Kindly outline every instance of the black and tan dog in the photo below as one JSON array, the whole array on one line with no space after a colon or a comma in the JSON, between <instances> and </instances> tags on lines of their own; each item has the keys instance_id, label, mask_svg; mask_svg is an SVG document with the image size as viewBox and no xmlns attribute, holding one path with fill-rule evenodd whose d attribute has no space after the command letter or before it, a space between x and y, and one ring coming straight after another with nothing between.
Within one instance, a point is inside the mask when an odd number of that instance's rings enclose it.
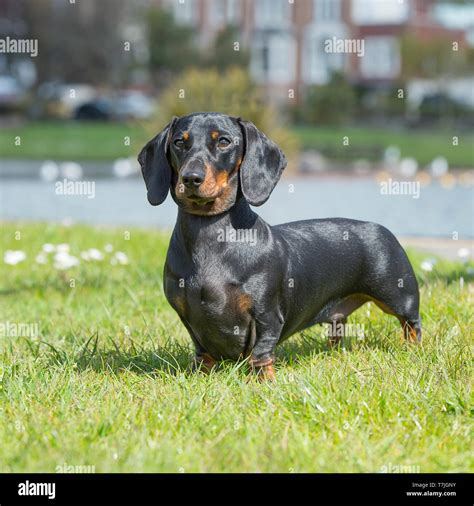
<instances>
[{"instance_id":1,"label":"black and tan dog","mask_svg":"<svg viewBox=\"0 0 474 506\"><path fill-rule=\"evenodd\" d=\"M142 149L139 158L151 205L159 205L165 200L169 191L179 207L177 222L171 239L164 272L164 289L167 298L189 332L196 350L195 364L205 370L210 369L217 360L249 357L250 364L262 377L273 378L274 351L277 344L296 332L318 323L344 324L348 315L368 301L372 301L384 311L399 318L408 340L419 342L421 338L418 284L406 254L393 234L381 225L341 218L309 220L270 226L251 210L250 206L260 206L268 199L286 165L283 152L250 122L216 113L198 113L174 119Z\"/></svg>"}]
</instances>

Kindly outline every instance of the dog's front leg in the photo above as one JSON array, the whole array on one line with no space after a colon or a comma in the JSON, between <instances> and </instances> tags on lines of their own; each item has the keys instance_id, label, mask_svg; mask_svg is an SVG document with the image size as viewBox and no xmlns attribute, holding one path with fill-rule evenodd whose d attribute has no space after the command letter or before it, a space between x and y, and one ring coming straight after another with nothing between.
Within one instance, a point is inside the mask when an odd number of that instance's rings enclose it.
<instances>
[{"instance_id":1,"label":"dog's front leg","mask_svg":"<svg viewBox=\"0 0 474 506\"><path fill-rule=\"evenodd\" d=\"M191 371L194 372L201 371L199 372L209 373L213 369L216 364L216 360L203 348L199 341L194 334L190 326L184 318L180 317L182 322L186 328L193 342L195 350L195 355L191 363Z\"/></svg>"},{"instance_id":2,"label":"dog's front leg","mask_svg":"<svg viewBox=\"0 0 474 506\"><path fill-rule=\"evenodd\" d=\"M196 353L192 363L191 367L194 372L200 371L206 373L210 373L216 364L215 360L209 353L196 350Z\"/></svg>"},{"instance_id":3,"label":"dog's front leg","mask_svg":"<svg viewBox=\"0 0 474 506\"><path fill-rule=\"evenodd\" d=\"M258 379L262 381L275 381L276 379L274 367L274 357L268 357L264 359L256 359L251 356L250 363L252 368L252 372L257 375Z\"/></svg>"},{"instance_id":4,"label":"dog's front leg","mask_svg":"<svg viewBox=\"0 0 474 506\"><path fill-rule=\"evenodd\" d=\"M278 327L274 325L270 326L257 325L257 341L251 353L249 362L254 373L257 374L258 378L263 381L268 380L273 381L276 379L274 367L274 354L275 348L279 340L281 330L281 326L279 323Z\"/></svg>"}]
</instances>

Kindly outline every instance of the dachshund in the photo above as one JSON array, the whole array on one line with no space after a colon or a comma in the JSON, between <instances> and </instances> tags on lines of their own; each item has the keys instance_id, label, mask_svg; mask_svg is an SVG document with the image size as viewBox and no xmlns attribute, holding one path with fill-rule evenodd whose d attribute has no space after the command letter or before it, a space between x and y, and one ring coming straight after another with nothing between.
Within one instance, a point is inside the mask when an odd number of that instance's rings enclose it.
<instances>
[{"instance_id":1,"label":"dachshund","mask_svg":"<svg viewBox=\"0 0 474 506\"><path fill-rule=\"evenodd\" d=\"M148 201L154 206L160 205L170 193L178 207L177 221L170 241L163 277L166 297L188 331L195 347L194 368L209 371L217 361L247 359L260 378L275 379L274 352L277 345L293 334L316 324L329 323L335 331L329 334L331 344L339 344L348 315L370 300L400 321L406 340L421 342L421 323L419 311L419 291L415 274L404 250L391 232L379 224L342 218L313 219L270 226L252 210L251 206L260 206L267 201L287 164L285 156L279 147L248 121L218 113L204 112L175 118L157 135L145 145L138 157L147 190Z\"/></svg>"}]
</instances>

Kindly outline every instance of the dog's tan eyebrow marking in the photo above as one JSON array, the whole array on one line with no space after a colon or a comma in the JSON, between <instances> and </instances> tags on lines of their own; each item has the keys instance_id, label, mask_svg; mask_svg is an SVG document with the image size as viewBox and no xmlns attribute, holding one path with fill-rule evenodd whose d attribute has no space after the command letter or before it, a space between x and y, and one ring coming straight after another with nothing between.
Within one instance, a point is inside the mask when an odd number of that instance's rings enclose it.
<instances>
[{"instance_id":1,"label":"dog's tan eyebrow marking","mask_svg":"<svg viewBox=\"0 0 474 506\"><path fill-rule=\"evenodd\" d=\"M212 131L211 133L211 137L214 141L215 140L219 137L219 132L217 131Z\"/></svg>"},{"instance_id":2,"label":"dog's tan eyebrow marking","mask_svg":"<svg viewBox=\"0 0 474 506\"><path fill-rule=\"evenodd\" d=\"M183 140L187 141L189 138L189 133L190 132L187 131L183 132L182 136Z\"/></svg>"}]
</instances>

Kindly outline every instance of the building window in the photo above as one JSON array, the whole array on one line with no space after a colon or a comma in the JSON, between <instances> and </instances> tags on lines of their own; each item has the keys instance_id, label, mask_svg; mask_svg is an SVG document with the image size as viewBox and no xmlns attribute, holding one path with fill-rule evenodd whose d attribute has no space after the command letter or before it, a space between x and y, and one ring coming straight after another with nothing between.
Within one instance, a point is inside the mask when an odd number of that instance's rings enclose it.
<instances>
[{"instance_id":1,"label":"building window","mask_svg":"<svg viewBox=\"0 0 474 506\"><path fill-rule=\"evenodd\" d=\"M238 0L208 0L208 14L210 25L216 28L220 28L224 25L238 25L240 16L239 9L239 4Z\"/></svg>"},{"instance_id":2,"label":"building window","mask_svg":"<svg viewBox=\"0 0 474 506\"><path fill-rule=\"evenodd\" d=\"M353 0L351 4L352 19L355 24L364 25L373 25L380 24L387 25L400 24L406 22L409 16L409 2L374 0Z\"/></svg>"},{"instance_id":3,"label":"building window","mask_svg":"<svg viewBox=\"0 0 474 506\"><path fill-rule=\"evenodd\" d=\"M304 74L304 79L307 84L324 84L328 82L334 72L341 72L344 70L346 54L333 52L332 53L326 52L326 41L336 35L342 39L345 34L345 30L340 30L328 32L310 29L307 32L303 48Z\"/></svg>"},{"instance_id":4,"label":"building window","mask_svg":"<svg viewBox=\"0 0 474 506\"><path fill-rule=\"evenodd\" d=\"M242 4L243 3L238 0L227 0L227 23L233 25L238 25L241 18L240 9Z\"/></svg>"},{"instance_id":5,"label":"building window","mask_svg":"<svg viewBox=\"0 0 474 506\"><path fill-rule=\"evenodd\" d=\"M341 17L341 0L313 0L313 18L316 23L321 22L336 22L340 21Z\"/></svg>"},{"instance_id":6,"label":"building window","mask_svg":"<svg viewBox=\"0 0 474 506\"><path fill-rule=\"evenodd\" d=\"M173 0L173 11L175 19L178 23L183 24L193 24L197 19L197 4L196 0Z\"/></svg>"},{"instance_id":7,"label":"building window","mask_svg":"<svg viewBox=\"0 0 474 506\"><path fill-rule=\"evenodd\" d=\"M254 19L255 26L258 28L272 28L283 27L289 25L291 20L291 12L290 8L291 4L286 0L255 0Z\"/></svg>"},{"instance_id":8,"label":"building window","mask_svg":"<svg viewBox=\"0 0 474 506\"><path fill-rule=\"evenodd\" d=\"M270 33L264 33L256 36L252 44L252 51L251 70L254 77L260 82L272 84L284 84L293 82L295 78L296 45L294 39L290 34L283 32L274 32Z\"/></svg>"},{"instance_id":9,"label":"building window","mask_svg":"<svg viewBox=\"0 0 474 506\"><path fill-rule=\"evenodd\" d=\"M390 79L398 77L400 70L400 53L398 41L395 37L380 36L365 37L365 50L364 55L360 60L360 72L362 77L370 79Z\"/></svg>"}]
</instances>

